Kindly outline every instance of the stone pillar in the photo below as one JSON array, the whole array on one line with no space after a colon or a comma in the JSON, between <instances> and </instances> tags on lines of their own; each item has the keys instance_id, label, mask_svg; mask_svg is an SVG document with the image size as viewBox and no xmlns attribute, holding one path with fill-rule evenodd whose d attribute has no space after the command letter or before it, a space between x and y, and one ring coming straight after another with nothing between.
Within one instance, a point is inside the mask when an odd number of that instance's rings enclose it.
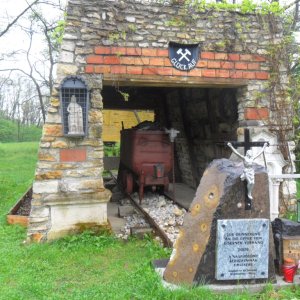
<instances>
[{"instance_id":1,"label":"stone pillar","mask_svg":"<svg viewBox=\"0 0 300 300\"><path fill-rule=\"evenodd\" d=\"M280 185L283 180L281 179L277 179L273 178L275 179L269 179L269 183L270 199L270 217L271 221L273 221L277 218L279 217L279 205L280 207L279 200L279 191Z\"/></svg>"},{"instance_id":2,"label":"stone pillar","mask_svg":"<svg viewBox=\"0 0 300 300\"><path fill-rule=\"evenodd\" d=\"M44 127L39 149L38 160L33 187L32 207L29 220L28 235L28 241L45 241L55 239L67 234L89 229L96 230L100 227L107 226L107 204L112 193L104 188L102 175L103 169L103 158L104 152L102 138L102 101L101 92L102 82L98 80L94 81L89 78L85 80L91 88L91 93L88 117L88 135L80 138L71 138L63 135L62 122L60 111L60 102L58 92L53 95Z\"/></svg>"}]
</instances>

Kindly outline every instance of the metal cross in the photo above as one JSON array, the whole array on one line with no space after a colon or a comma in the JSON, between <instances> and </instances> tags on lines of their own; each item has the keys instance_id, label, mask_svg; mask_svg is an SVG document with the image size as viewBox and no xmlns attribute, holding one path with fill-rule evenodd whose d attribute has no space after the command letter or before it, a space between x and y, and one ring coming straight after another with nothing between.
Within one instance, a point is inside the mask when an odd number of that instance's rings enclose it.
<instances>
[{"instance_id":1,"label":"metal cross","mask_svg":"<svg viewBox=\"0 0 300 300\"><path fill-rule=\"evenodd\" d=\"M244 153L246 156L246 152L252 148L250 147L263 147L266 142L269 146L269 142L263 141L251 142L250 139L250 133L248 128L245 128L244 131L244 141L242 142L238 142L234 141L230 142L234 147L244 147ZM247 193L246 182L245 183L245 189L246 193L245 198L245 210L251 210L252 206L252 202Z\"/></svg>"}]
</instances>

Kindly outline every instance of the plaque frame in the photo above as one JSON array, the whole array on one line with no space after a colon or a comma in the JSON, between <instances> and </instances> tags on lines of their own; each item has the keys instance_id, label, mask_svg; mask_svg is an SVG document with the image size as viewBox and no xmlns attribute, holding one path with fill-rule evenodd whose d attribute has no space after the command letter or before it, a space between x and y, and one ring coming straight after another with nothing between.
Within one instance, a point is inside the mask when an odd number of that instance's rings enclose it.
<instances>
[{"instance_id":1,"label":"plaque frame","mask_svg":"<svg viewBox=\"0 0 300 300\"><path fill-rule=\"evenodd\" d=\"M268 279L269 261L269 233L270 223L268 219L224 219L222 220L217 220L216 258L215 271L215 278L220 281L231 280L258 279Z\"/></svg>"}]
</instances>

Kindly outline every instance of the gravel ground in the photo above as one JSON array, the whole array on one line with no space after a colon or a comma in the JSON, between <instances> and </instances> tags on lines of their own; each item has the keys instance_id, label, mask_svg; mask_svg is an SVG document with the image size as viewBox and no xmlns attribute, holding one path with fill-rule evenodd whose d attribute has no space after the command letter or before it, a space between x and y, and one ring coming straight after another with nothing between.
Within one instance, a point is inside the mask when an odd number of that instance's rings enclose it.
<instances>
[{"instance_id":1,"label":"gravel ground","mask_svg":"<svg viewBox=\"0 0 300 300\"><path fill-rule=\"evenodd\" d=\"M152 217L159 226L167 235L170 240L174 243L179 233L179 228L183 225L183 220L186 210L180 207L167 198L165 196L151 193L146 193L142 202L142 206L147 213ZM150 225L145 221L142 215L136 213L128 217L124 217L126 221L125 227L121 231L123 233L118 235L120 238L127 239L130 234L130 227L146 227ZM133 196L134 200L138 201L138 196L136 192ZM123 200L122 203L128 205L130 204L129 200Z\"/></svg>"}]
</instances>

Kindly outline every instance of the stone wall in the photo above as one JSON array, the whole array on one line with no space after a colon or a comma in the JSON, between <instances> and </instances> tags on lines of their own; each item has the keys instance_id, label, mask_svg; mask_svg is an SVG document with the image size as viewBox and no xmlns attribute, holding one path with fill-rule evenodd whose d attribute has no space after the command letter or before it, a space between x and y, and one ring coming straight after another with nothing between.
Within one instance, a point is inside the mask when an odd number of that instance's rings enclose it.
<instances>
[{"instance_id":1,"label":"stone wall","mask_svg":"<svg viewBox=\"0 0 300 300\"><path fill-rule=\"evenodd\" d=\"M28 232L28 240L43 241L57 238L71 232L78 232L86 228L98 229L103 226L107 226L106 202L110 199L110 192L104 188L102 176L103 166L103 144L101 139L102 129L102 98L100 93L102 81L97 78L89 77L86 81L88 87L91 91L88 119L88 133L86 137L76 138L67 137L63 135L59 92L54 92L48 112L41 139L37 165L33 187L33 195ZM60 67L57 72L64 72Z\"/></svg>"},{"instance_id":2,"label":"stone wall","mask_svg":"<svg viewBox=\"0 0 300 300\"><path fill-rule=\"evenodd\" d=\"M42 240L56 237L62 227L62 232L75 229L85 223L106 224L106 203L110 194L104 189L101 175L103 163L102 126L102 100L101 93L102 85L115 87L137 85L142 86L191 87L216 89L227 88L236 90L237 122L216 122L217 133L227 132L231 137L236 135L226 127L243 127L254 126L258 128L269 126L273 113L270 103L279 100L279 94L273 93L265 89L272 67L267 57L267 50L270 44L277 44L281 42L282 30L280 23L275 20L272 24L273 32L269 33L269 18L252 14L244 15L237 12L221 11L212 11L197 12L187 9L182 5L153 3L149 4L131 0L124 1L108 0L69 0L68 5L65 32L57 72L56 88L51 101L40 147L39 158L33 192L33 203L28 234L31 239ZM71 139L62 135L62 127L58 89L60 83L69 75L78 75L87 83L91 93L90 103L88 136L82 139ZM188 136L194 134L199 135L199 140L195 139L194 151L206 152L206 158L202 162L199 154L197 158L202 169L206 161L213 157L211 147L206 148L201 142L202 127L195 131L196 121L189 120L192 131L187 132L180 120L178 98L172 103L172 97L168 100L174 112L172 123L181 128L182 132L176 147L185 179L194 186L193 166L194 162L188 154L190 141ZM195 68L188 72L172 68L168 55L168 42L191 43L200 43L200 51L199 60ZM84 152L87 158L80 161L62 161L60 152L64 150L71 155L73 150ZM286 84L286 69L282 65L279 69L281 81ZM208 115L208 119L221 117L216 106L213 115ZM200 115L199 122L207 117L201 113L201 102L198 107ZM218 98L217 91L210 91L212 99ZM192 110L194 101L192 96L188 110ZM64 216L68 216L67 226L63 225ZM80 218L79 208L83 210L84 218ZM179 119L176 125L176 115ZM98 211L97 215L92 213Z\"/></svg>"}]
</instances>

